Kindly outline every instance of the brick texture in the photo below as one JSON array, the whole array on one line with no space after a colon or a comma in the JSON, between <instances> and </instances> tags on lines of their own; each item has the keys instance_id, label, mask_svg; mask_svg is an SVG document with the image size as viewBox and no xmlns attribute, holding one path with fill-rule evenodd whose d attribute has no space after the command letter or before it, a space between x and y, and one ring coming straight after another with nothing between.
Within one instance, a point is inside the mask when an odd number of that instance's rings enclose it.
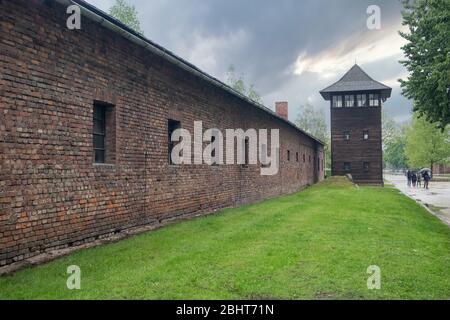
<instances>
[{"instance_id":1,"label":"brick texture","mask_svg":"<svg viewBox=\"0 0 450 320\"><path fill-rule=\"evenodd\" d=\"M0 267L50 250L79 245L133 227L147 225L196 213L205 213L294 192L323 179L323 146L277 118L181 69L111 31L87 19L82 18L82 30L69 31L66 27L66 8L52 1L34 0L0 0ZM194 121L202 120L205 128L255 128L280 129L281 172L274 176L260 176L260 165L241 166L237 165L215 166L200 165L168 166L167 123L168 119L175 119L192 132ZM114 152L109 154L105 165L93 165L93 105L95 100L115 106L107 115L112 126L107 143ZM287 161L287 150L292 157Z\"/></svg>"}]
</instances>

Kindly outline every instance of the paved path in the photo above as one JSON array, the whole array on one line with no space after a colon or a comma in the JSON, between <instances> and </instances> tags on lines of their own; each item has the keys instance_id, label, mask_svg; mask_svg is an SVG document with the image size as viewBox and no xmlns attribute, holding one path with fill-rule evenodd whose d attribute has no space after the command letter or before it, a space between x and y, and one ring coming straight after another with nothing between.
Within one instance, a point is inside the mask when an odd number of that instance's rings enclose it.
<instances>
[{"instance_id":1,"label":"paved path","mask_svg":"<svg viewBox=\"0 0 450 320\"><path fill-rule=\"evenodd\" d=\"M385 175L385 179L395 185L395 187L416 201L425 205L440 219L450 227L450 182L436 182L430 181L429 190L426 190L422 188L408 188L406 177L399 175Z\"/></svg>"}]
</instances>

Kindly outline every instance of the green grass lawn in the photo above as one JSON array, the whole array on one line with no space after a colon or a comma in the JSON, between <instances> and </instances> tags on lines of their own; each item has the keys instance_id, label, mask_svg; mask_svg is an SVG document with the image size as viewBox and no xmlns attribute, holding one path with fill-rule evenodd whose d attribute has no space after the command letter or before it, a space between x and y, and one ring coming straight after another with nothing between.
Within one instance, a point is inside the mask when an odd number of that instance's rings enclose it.
<instances>
[{"instance_id":1,"label":"green grass lawn","mask_svg":"<svg viewBox=\"0 0 450 320\"><path fill-rule=\"evenodd\" d=\"M0 278L0 299L100 299L325 299L450 299L450 229L411 200L392 188L363 187L358 190L342 178L332 178L303 192L254 205L225 210L219 214L176 224L113 244L77 252L48 264L19 272L12 276ZM81 290L69 291L66 286L67 268L70 264L81 267ZM371 264L381 267L381 290L367 290L367 269Z\"/></svg>"}]
</instances>

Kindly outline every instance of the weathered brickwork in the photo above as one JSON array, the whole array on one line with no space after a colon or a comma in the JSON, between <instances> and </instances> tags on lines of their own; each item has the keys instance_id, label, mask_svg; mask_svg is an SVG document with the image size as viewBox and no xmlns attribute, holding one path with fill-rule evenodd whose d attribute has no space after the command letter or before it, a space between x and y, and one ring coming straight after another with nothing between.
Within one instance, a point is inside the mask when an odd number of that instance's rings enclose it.
<instances>
[{"instance_id":1,"label":"weathered brickwork","mask_svg":"<svg viewBox=\"0 0 450 320\"><path fill-rule=\"evenodd\" d=\"M82 19L82 30L71 31L66 28L66 8L52 1L34 0L0 0L0 266L30 257L46 250L70 247L132 227L150 224L195 213L205 213L296 191L323 178L323 146L283 121L231 94L185 71L115 33L87 19ZM260 176L260 165L241 166L237 165L216 166L198 165L168 166L167 122L169 118L180 121L183 127L193 132L193 121L202 121L205 128L255 128L280 129L281 172L274 176ZM93 107L95 100L114 106L108 120L110 124L107 144L112 145L114 152L108 154L105 165L93 165ZM288 162L287 149L291 155Z\"/></svg>"}]
</instances>

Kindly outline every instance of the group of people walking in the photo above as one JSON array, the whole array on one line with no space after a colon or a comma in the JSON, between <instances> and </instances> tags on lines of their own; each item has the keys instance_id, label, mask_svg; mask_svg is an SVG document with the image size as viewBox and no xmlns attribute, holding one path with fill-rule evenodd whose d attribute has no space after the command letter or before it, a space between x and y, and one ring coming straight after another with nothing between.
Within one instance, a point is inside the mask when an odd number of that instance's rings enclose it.
<instances>
[{"instance_id":1,"label":"group of people walking","mask_svg":"<svg viewBox=\"0 0 450 320\"><path fill-rule=\"evenodd\" d=\"M417 172L409 170L408 170L406 174L408 182L408 187L418 188L422 188L422 180L423 182L423 186L426 189L430 188L429 187L429 182L431 179L431 175L429 171L428 170L424 170Z\"/></svg>"}]
</instances>

